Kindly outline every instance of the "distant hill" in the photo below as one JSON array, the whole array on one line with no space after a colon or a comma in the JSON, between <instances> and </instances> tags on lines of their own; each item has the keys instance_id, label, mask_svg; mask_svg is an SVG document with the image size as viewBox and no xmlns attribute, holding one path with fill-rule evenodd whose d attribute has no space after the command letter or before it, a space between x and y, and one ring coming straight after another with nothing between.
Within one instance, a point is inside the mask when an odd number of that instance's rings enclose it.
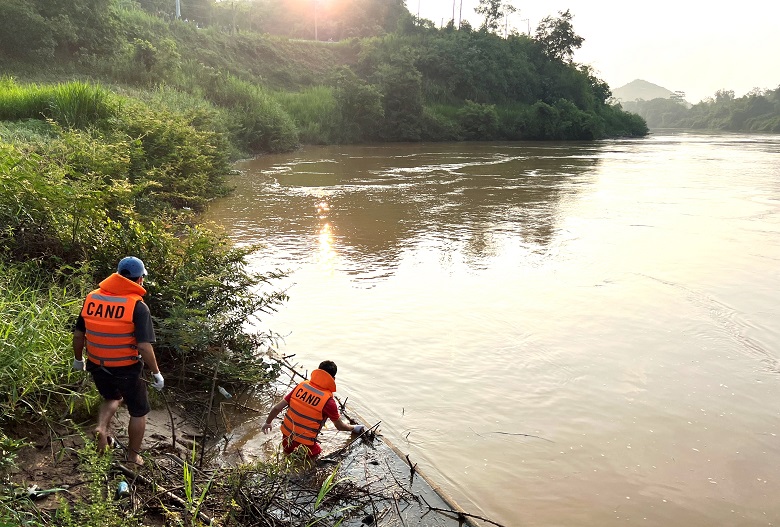
<instances>
[{"instance_id":1,"label":"distant hill","mask_svg":"<svg viewBox=\"0 0 780 527\"><path fill-rule=\"evenodd\" d=\"M676 93L672 91L652 83L639 79L637 79L621 87L612 90L613 97L621 102L627 102L641 100L649 101L654 99L661 98L667 99L676 97ZM684 98L684 93L681 97Z\"/></svg>"}]
</instances>

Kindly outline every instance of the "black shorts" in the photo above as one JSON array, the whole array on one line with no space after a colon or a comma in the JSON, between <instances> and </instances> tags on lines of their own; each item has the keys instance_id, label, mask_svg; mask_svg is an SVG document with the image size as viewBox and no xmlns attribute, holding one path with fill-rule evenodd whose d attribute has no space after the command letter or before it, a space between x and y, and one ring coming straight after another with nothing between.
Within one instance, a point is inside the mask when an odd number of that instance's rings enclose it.
<instances>
[{"instance_id":1,"label":"black shorts","mask_svg":"<svg viewBox=\"0 0 780 527\"><path fill-rule=\"evenodd\" d=\"M107 400L115 400L124 399L131 417L142 417L148 414L150 410L147 394L146 383L142 380L141 375L143 364L139 362L135 365L116 367L102 367L87 359L86 368L91 374L98 390L102 397Z\"/></svg>"}]
</instances>

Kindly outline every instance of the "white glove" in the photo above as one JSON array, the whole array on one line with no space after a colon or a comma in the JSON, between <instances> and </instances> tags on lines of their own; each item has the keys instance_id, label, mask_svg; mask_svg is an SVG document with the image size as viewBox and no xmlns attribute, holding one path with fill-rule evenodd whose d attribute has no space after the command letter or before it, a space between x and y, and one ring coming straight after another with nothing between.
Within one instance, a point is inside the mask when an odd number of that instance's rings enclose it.
<instances>
[{"instance_id":1,"label":"white glove","mask_svg":"<svg viewBox=\"0 0 780 527\"><path fill-rule=\"evenodd\" d=\"M75 371L83 371L85 368L85 364L83 360L74 359L73 362L72 369Z\"/></svg>"},{"instance_id":2,"label":"white glove","mask_svg":"<svg viewBox=\"0 0 780 527\"><path fill-rule=\"evenodd\" d=\"M357 424L359 425L355 425L352 431L353 434L360 434L364 432L365 430L365 426L361 424Z\"/></svg>"},{"instance_id":3,"label":"white glove","mask_svg":"<svg viewBox=\"0 0 780 527\"><path fill-rule=\"evenodd\" d=\"M163 390L164 384L164 379L160 372L156 373L152 373L152 378L153 376L154 382L150 385L154 388L159 391Z\"/></svg>"}]
</instances>

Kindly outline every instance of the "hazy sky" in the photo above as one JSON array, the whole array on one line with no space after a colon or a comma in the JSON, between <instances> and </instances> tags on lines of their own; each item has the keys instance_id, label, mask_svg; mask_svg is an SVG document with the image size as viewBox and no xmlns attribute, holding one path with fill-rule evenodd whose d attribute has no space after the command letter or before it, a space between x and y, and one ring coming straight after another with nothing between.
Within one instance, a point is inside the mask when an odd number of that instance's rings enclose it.
<instances>
[{"instance_id":1,"label":"hazy sky","mask_svg":"<svg viewBox=\"0 0 780 527\"><path fill-rule=\"evenodd\" d=\"M599 77L615 89L637 78L651 82L673 91L685 91L687 101L694 103L711 96L719 89L733 90L738 97L754 88L773 89L780 85L780 0L744 0L732 3L695 0L658 0L639 2L608 0L555 0L527 2L511 0L518 12L509 17L508 25L522 32L527 32L529 20L532 35L541 18L571 9L574 31L585 39L582 47L574 55L575 62L593 65ZM424 17L439 25L452 19L453 0L406 0L409 11ZM462 17L477 27L483 20L473 12L479 0L462 0ZM455 20L459 15L461 0L455 0Z\"/></svg>"}]
</instances>

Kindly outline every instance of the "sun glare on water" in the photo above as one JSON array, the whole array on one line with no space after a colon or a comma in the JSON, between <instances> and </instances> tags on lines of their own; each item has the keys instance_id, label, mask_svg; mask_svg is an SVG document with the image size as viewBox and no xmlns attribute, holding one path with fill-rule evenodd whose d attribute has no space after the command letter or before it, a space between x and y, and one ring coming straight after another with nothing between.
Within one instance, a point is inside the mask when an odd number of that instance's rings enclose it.
<instances>
[{"instance_id":1,"label":"sun glare on water","mask_svg":"<svg viewBox=\"0 0 780 527\"><path fill-rule=\"evenodd\" d=\"M327 220L330 207L326 201L321 201L316 205L318 218L323 221L318 233L318 246L317 261L332 270L337 256L334 246L334 238L332 226Z\"/></svg>"}]
</instances>

